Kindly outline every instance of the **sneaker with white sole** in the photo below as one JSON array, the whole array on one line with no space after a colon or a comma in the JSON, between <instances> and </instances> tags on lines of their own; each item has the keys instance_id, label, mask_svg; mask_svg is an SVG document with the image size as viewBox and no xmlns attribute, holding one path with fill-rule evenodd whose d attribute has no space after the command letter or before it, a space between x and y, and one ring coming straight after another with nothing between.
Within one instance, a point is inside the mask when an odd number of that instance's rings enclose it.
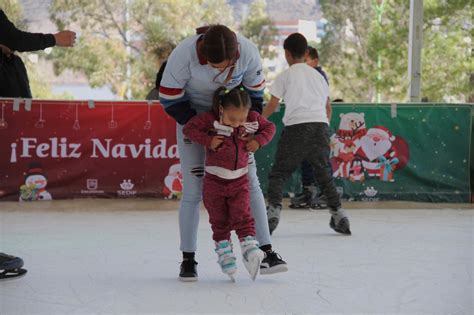
<instances>
[{"instance_id":1,"label":"sneaker with white sole","mask_svg":"<svg viewBox=\"0 0 474 315\"><path fill-rule=\"evenodd\" d=\"M265 257L262 262L260 266L260 274L264 275L277 273L284 272L288 271L288 267L287 264L282 258L279 254L274 251L269 251L271 252L265 252Z\"/></svg>"},{"instance_id":2,"label":"sneaker with white sole","mask_svg":"<svg viewBox=\"0 0 474 315\"><path fill-rule=\"evenodd\" d=\"M181 264L180 269L179 279L184 282L194 282L198 280L198 276L196 268L197 262L193 259L195 258L187 258L183 260Z\"/></svg>"}]
</instances>

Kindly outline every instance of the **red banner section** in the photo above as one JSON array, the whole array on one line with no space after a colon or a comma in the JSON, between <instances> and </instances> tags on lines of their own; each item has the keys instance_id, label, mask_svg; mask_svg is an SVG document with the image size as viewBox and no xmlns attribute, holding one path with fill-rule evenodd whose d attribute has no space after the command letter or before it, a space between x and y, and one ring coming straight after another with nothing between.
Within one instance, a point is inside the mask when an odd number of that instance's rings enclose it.
<instances>
[{"instance_id":1,"label":"red banner section","mask_svg":"<svg viewBox=\"0 0 474 315\"><path fill-rule=\"evenodd\" d=\"M0 200L44 200L89 197L160 197L171 198L181 195L182 182L176 138L176 124L164 111L158 102L55 101L33 101L1 99L0 134Z\"/></svg>"}]
</instances>

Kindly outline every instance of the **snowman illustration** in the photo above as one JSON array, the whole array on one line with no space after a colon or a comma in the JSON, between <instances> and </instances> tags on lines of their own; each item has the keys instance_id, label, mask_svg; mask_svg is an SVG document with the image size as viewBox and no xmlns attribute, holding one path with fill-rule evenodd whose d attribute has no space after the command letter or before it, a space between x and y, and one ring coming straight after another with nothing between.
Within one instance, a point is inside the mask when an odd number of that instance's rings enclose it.
<instances>
[{"instance_id":1,"label":"snowman illustration","mask_svg":"<svg viewBox=\"0 0 474 315\"><path fill-rule=\"evenodd\" d=\"M20 196L19 201L25 201L48 200L52 200L51 194L46 190L47 182L47 177L43 172L42 167L40 163L31 163L25 176L25 184L20 187Z\"/></svg>"},{"instance_id":2,"label":"snowman illustration","mask_svg":"<svg viewBox=\"0 0 474 315\"><path fill-rule=\"evenodd\" d=\"M170 167L167 177L165 177L164 182L165 186L163 188L163 193L166 199L180 199L182 192L183 184L182 186L183 177L181 172L181 168L180 164L175 164Z\"/></svg>"}]
</instances>

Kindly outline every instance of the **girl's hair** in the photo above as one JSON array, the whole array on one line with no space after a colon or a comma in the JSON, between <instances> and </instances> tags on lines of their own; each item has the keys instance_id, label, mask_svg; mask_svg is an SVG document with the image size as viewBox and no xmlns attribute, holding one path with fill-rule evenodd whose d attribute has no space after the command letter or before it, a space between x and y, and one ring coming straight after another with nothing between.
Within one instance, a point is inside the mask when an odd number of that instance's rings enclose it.
<instances>
[{"instance_id":1,"label":"girl's hair","mask_svg":"<svg viewBox=\"0 0 474 315\"><path fill-rule=\"evenodd\" d=\"M200 53L211 63L220 63L226 60L236 61L238 53L238 44L236 34L226 26L217 24L209 26L203 27L197 29L197 34L203 34L203 42L200 49Z\"/></svg>"},{"instance_id":2,"label":"girl's hair","mask_svg":"<svg viewBox=\"0 0 474 315\"><path fill-rule=\"evenodd\" d=\"M213 102L211 110L216 117L220 117L220 105L224 109L232 106L238 108L243 108L250 109L251 105L251 101L248 93L239 87L234 88L228 91L225 87L220 87L214 92Z\"/></svg>"}]
</instances>

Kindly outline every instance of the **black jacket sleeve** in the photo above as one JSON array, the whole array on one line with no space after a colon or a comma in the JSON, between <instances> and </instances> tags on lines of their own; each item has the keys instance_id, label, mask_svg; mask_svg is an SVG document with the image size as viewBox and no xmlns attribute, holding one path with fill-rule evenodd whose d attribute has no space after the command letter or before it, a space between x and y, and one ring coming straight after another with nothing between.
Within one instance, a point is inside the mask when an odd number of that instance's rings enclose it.
<instances>
[{"instance_id":1,"label":"black jacket sleeve","mask_svg":"<svg viewBox=\"0 0 474 315\"><path fill-rule=\"evenodd\" d=\"M2 10L0 10L0 44L6 46L12 50L22 52L27 51L31 51L42 50L49 47L54 46L56 44L54 36L52 34L32 33L21 31L17 29L14 25L8 18Z\"/></svg>"}]
</instances>

